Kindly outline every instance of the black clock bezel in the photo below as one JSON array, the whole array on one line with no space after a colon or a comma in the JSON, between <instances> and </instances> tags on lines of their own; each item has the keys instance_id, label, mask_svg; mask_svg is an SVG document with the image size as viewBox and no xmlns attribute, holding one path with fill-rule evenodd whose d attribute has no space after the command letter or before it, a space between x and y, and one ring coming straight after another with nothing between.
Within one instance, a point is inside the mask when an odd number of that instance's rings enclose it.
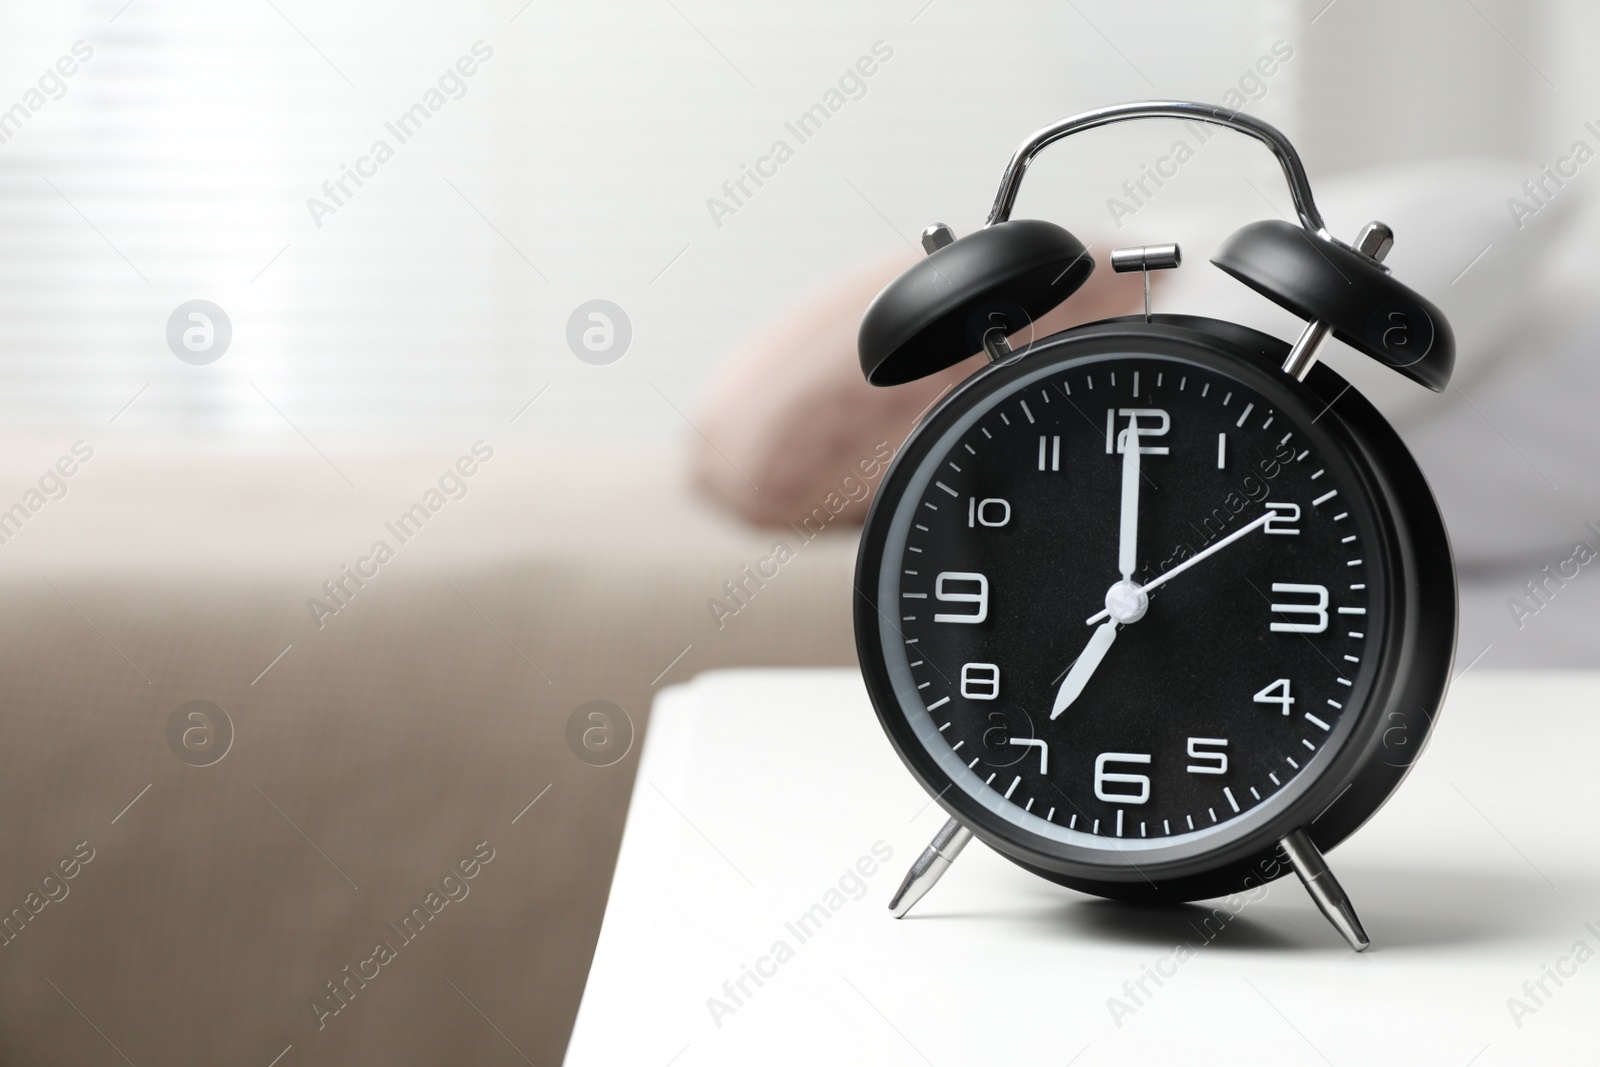
<instances>
[{"instance_id":1,"label":"black clock bezel","mask_svg":"<svg viewBox=\"0 0 1600 1067\"><path fill-rule=\"evenodd\" d=\"M1276 843L1288 832L1304 827L1323 851L1333 848L1375 812L1398 785L1426 741L1449 679L1455 641L1456 587L1448 539L1430 491L1410 454L1380 415L1334 371L1320 364L1303 384L1279 371L1289 346L1274 338L1227 322L1184 316L1104 320L1055 334L972 376L925 417L886 473L864 527L855 584L855 625L861 668L879 720L901 759L941 806L997 851L1043 877L1097 895L1134 899L1185 900L1228 894L1283 874ZM1113 352L1176 355L1233 375L1289 411L1317 412L1321 438L1367 500L1385 587L1376 591L1388 621L1368 688L1344 741L1296 795L1252 829L1216 843L1129 855L1054 842L997 816L952 782L915 735L895 693L886 665L876 602L886 537L899 497L938 439L966 410L1040 367Z\"/></svg>"}]
</instances>

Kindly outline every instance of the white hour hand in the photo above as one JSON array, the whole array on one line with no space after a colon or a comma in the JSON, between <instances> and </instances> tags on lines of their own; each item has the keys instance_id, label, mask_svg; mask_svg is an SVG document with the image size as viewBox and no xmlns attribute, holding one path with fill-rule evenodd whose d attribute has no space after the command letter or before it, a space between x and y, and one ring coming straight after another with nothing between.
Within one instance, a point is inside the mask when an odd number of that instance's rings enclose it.
<instances>
[{"instance_id":1,"label":"white hour hand","mask_svg":"<svg viewBox=\"0 0 1600 1067\"><path fill-rule=\"evenodd\" d=\"M1050 716L1053 721L1076 700L1114 641L1119 625L1117 621L1109 619L1095 630L1080 656L1067 673L1057 693Z\"/></svg>"}]
</instances>

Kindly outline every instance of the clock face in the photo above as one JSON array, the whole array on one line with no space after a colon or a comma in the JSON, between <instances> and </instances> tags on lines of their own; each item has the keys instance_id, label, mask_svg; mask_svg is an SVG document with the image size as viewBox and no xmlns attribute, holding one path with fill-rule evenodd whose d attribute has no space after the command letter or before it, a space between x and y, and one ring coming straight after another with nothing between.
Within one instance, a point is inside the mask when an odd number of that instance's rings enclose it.
<instances>
[{"instance_id":1,"label":"clock face","mask_svg":"<svg viewBox=\"0 0 1600 1067\"><path fill-rule=\"evenodd\" d=\"M1383 646L1385 559L1370 497L1314 410L1252 368L1170 354L1115 352L1051 360L1047 352L958 397L914 443L873 519L882 539L876 581L878 638L903 746L920 746L936 770L923 773L1018 828L1050 841L1105 853L1163 849L1202 852L1258 829L1320 775L1350 732L1371 687Z\"/></svg>"}]
</instances>

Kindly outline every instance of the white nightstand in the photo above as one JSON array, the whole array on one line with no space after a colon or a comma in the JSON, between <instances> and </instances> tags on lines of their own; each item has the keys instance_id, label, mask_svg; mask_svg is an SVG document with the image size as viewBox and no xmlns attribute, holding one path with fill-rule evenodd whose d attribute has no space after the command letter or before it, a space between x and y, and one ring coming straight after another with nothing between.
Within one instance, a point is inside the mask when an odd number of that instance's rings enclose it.
<instances>
[{"instance_id":1,"label":"white nightstand","mask_svg":"<svg viewBox=\"0 0 1600 1067\"><path fill-rule=\"evenodd\" d=\"M1273 884L1261 898L1153 909L1091 899L1033 877L976 842L907 920L892 920L884 904L943 818L892 754L853 671L714 672L661 694L653 714L602 932L566 1063L584 1065L999 1064L1566 1064L1600 1060L1600 674L1469 674L1456 684L1428 751L1388 807L1331 857L1374 942L1369 953L1352 955L1293 878Z\"/></svg>"}]
</instances>

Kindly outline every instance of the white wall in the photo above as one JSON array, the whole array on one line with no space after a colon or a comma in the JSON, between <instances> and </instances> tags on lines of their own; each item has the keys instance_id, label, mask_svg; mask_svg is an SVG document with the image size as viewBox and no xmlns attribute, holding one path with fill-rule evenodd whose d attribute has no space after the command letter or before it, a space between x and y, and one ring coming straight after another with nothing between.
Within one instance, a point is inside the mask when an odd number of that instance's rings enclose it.
<instances>
[{"instance_id":1,"label":"white wall","mask_svg":"<svg viewBox=\"0 0 1600 1067\"><path fill-rule=\"evenodd\" d=\"M762 319L840 270L905 243L934 218L967 230L980 223L1010 150L1033 127L1091 105L1154 96L1218 99L1281 39L1295 49L1250 108L1300 138L1315 168L1327 171L1473 148L1537 155L1560 123L1521 121L1553 109L1544 85L1468 5L1341 0L1319 17L1303 0L1000 2L736 4L726 0L628 0L600 5L379 2L221 5L191 0L74 1L0 13L0 108L80 37L96 56L0 153L0 424L15 428L102 423L148 384L117 424L121 432L217 445L292 440L284 415L313 440L386 442L402 435L480 433L550 386L526 420L531 432L678 433L696 395L714 361ZM1271 161L1255 146L1219 142L1121 232L1110 227L1105 198L1171 142L1172 128L1101 132L1053 150L1029 179L1021 209L1121 241L1176 239L1196 211L1241 223L1286 205ZM495 53L413 141L318 229L304 203L480 39ZM705 202L759 154L880 40L894 56L745 206L716 226ZM167 314L193 296L216 300L234 319L233 349L208 368L179 363L163 340ZM613 366L589 367L566 350L565 323L575 305L598 296L620 303L634 321L632 350ZM1510 1L1476 0L1528 52L1557 70L1588 66L1577 45Z\"/></svg>"}]
</instances>

